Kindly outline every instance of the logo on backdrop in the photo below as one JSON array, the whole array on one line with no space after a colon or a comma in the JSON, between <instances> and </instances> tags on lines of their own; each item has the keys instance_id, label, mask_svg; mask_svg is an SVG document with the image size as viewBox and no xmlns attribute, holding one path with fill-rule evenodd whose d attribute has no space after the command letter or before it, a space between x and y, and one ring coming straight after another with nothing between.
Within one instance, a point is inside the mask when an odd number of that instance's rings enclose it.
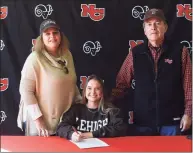
<instances>
[{"instance_id":1,"label":"logo on backdrop","mask_svg":"<svg viewBox=\"0 0 193 153\"><path fill-rule=\"evenodd\" d=\"M192 8L190 4L183 4L185 5L181 4L177 4L176 6L177 12L177 17L185 17L187 20L192 21Z\"/></svg>"},{"instance_id":2,"label":"logo on backdrop","mask_svg":"<svg viewBox=\"0 0 193 153\"><path fill-rule=\"evenodd\" d=\"M8 7L7 6L4 6L0 7L0 19L5 19L7 17L8 13Z\"/></svg>"},{"instance_id":3,"label":"logo on backdrop","mask_svg":"<svg viewBox=\"0 0 193 153\"><path fill-rule=\"evenodd\" d=\"M92 54L90 55L94 56L99 52L102 47L99 41L95 41L95 43L91 41L88 41L84 43L83 47L83 51L87 54Z\"/></svg>"},{"instance_id":4,"label":"logo on backdrop","mask_svg":"<svg viewBox=\"0 0 193 153\"><path fill-rule=\"evenodd\" d=\"M85 83L86 85L87 77L88 76L80 76L80 83L81 81L80 85L80 89L84 89Z\"/></svg>"},{"instance_id":5,"label":"logo on backdrop","mask_svg":"<svg viewBox=\"0 0 193 153\"><path fill-rule=\"evenodd\" d=\"M81 81L80 85L80 89L84 89L84 87L85 87L88 76L80 76L80 83ZM104 83L104 80L103 81Z\"/></svg>"},{"instance_id":6,"label":"logo on backdrop","mask_svg":"<svg viewBox=\"0 0 193 153\"><path fill-rule=\"evenodd\" d=\"M2 51L4 49L5 45L3 41L4 40L0 40L0 50Z\"/></svg>"},{"instance_id":7,"label":"logo on backdrop","mask_svg":"<svg viewBox=\"0 0 193 153\"><path fill-rule=\"evenodd\" d=\"M36 42L36 39L32 39L32 51L34 51L34 46Z\"/></svg>"},{"instance_id":8,"label":"logo on backdrop","mask_svg":"<svg viewBox=\"0 0 193 153\"><path fill-rule=\"evenodd\" d=\"M132 89L135 89L135 81L136 83L135 79L132 79L131 85Z\"/></svg>"},{"instance_id":9,"label":"logo on backdrop","mask_svg":"<svg viewBox=\"0 0 193 153\"><path fill-rule=\"evenodd\" d=\"M4 120L5 122L5 120L7 117L4 111L1 111L0 116L1 120L0 125Z\"/></svg>"},{"instance_id":10,"label":"logo on backdrop","mask_svg":"<svg viewBox=\"0 0 193 153\"><path fill-rule=\"evenodd\" d=\"M94 21L99 21L103 19L105 15L105 8L96 8L96 4L81 4L81 9L82 9L81 13L81 17L89 17Z\"/></svg>"},{"instance_id":11,"label":"logo on backdrop","mask_svg":"<svg viewBox=\"0 0 193 153\"><path fill-rule=\"evenodd\" d=\"M146 6L141 7L143 6L137 6L139 5L135 6L132 10L132 16L135 18L139 18L140 20L144 20L144 17L145 13L150 9L148 8L150 7Z\"/></svg>"},{"instance_id":12,"label":"logo on backdrop","mask_svg":"<svg viewBox=\"0 0 193 153\"><path fill-rule=\"evenodd\" d=\"M129 40L129 52L136 46L144 42L143 40L135 40L137 41L133 40Z\"/></svg>"},{"instance_id":13,"label":"logo on backdrop","mask_svg":"<svg viewBox=\"0 0 193 153\"><path fill-rule=\"evenodd\" d=\"M1 78L0 81L0 90L1 92L7 90L9 85L9 79L7 78Z\"/></svg>"},{"instance_id":14,"label":"logo on backdrop","mask_svg":"<svg viewBox=\"0 0 193 153\"><path fill-rule=\"evenodd\" d=\"M38 17L43 17L43 19L47 19L49 15L51 15L53 10L52 6L50 4L46 5L40 4L36 6L34 12L35 10L35 15Z\"/></svg>"},{"instance_id":15,"label":"logo on backdrop","mask_svg":"<svg viewBox=\"0 0 193 153\"><path fill-rule=\"evenodd\" d=\"M183 46L185 46L189 51L190 55L192 55L192 41L182 40L184 41L179 42L183 44Z\"/></svg>"},{"instance_id":16,"label":"logo on backdrop","mask_svg":"<svg viewBox=\"0 0 193 153\"><path fill-rule=\"evenodd\" d=\"M133 111L129 111L128 114L129 117L128 122L129 124L133 124L134 123L133 118Z\"/></svg>"}]
</instances>

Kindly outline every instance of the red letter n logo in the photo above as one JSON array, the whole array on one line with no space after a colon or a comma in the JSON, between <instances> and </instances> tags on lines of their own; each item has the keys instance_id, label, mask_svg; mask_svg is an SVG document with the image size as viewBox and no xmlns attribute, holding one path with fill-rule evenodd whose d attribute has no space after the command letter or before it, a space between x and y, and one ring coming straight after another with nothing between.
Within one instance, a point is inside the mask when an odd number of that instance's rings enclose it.
<instances>
[{"instance_id":1,"label":"red letter n logo","mask_svg":"<svg viewBox=\"0 0 193 153\"><path fill-rule=\"evenodd\" d=\"M144 42L143 40L139 40L135 41L133 40L129 40L129 52L136 46Z\"/></svg>"},{"instance_id":2,"label":"red letter n logo","mask_svg":"<svg viewBox=\"0 0 193 153\"><path fill-rule=\"evenodd\" d=\"M1 78L0 81L0 90L1 92L7 90L9 85L9 79L7 78Z\"/></svg>"},{"instance_id":3,"label":"red letter n logo","mask_svg":"<svg viewBox=\"0 0 193 153\"><path fill-rule=\"evenodd\" d=\"M5 19L7 17L8 13L8 7L6 6L2 6L4 7L0 7L0 19Z\"/></svg>"},{"instance_id":4,"label":"red letter n logo","mask_svg":"<svg viewBox=\"0 0 193 153\"><path fill-rule=\"evenodd\" d=\"M80 80L81 84L80 85L80 89L84 89L85 85L86 85L87 77L88 76L80 76Z\"/></svg>"},{"instance_id":5,"label":"red letter n logo","mask_svg":"<svg viewBox=\"0 0 193 153\"><path fill-rule=\"evenodd\" d=\"M190 4L186 4L182 5L183 4L177 4L177 6L176 7L178 12L177 13L177 17L184 17L184 15L186 19L190 21L192 21L192 9Z\"/></svg>"},{"instance_id":6,"label":"red letter n logo","mask_svg":"<svg viewBox=\"0 0 193 153\"><path fill-rule=\"evenodd\" d=\"M85 4L81 4L81 9L82 9L81 13L81 17L88 17L88 16L94 21L99 21L103 19L105 15L105 9L103 8L96 8L96 4L87 4L89 5Z\"/></svg>"}]
</instances>

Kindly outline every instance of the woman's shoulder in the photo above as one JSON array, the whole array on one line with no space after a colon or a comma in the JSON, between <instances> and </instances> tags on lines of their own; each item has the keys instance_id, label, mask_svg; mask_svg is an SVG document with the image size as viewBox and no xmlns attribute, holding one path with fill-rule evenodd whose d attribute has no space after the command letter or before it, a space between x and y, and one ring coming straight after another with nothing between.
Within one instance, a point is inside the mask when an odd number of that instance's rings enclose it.
<instances>
[{"instance_id":1,"label":"woman's shoulder","mask_svg":"<svg viewBox=\"0 0 193 153\"><path fill-rule=\"evenodd\" d=\"M40 53L36 52L37 51L32 51L28 56L26 60L30 60L35 61L38 60L36 59L40 57Z\"/></svg>"},{"instance_id":2,"label":"woman's shoulder","mask_svg":"<svg viewBox=\"0 0 193 153\"><path fill-rule=\"evenodd\" d=\"M31 52L27 57L25 61L24 66L26 65L30 65L36 62L37 58L37 55L33 52Z\"/></svg>"},{"instance_id":3,"label":"woman's shoulder","mask_svg":"<svg viewBox=\"0 0 193 153\"><path fill-rule=\"evenodd\" d=\"M32 66L33 67L37 67L39 65L39 61L41 61L42 57L41 53L40 53L36 51L32 51L28 56L25 61L24 66L24 67L28 67L28 68Z\"/></svg>"},{"instance_id":4,"label":"woman's shoulder","mask_svg":"<svg viewBox=\"0 0 193 153\"><path fill-rule=\"evenodd\" d=\"M72 58L72 54L70 50L69 51L68 49L64 51L63 56L66 58Z\"/></svg>"}]
</instances>

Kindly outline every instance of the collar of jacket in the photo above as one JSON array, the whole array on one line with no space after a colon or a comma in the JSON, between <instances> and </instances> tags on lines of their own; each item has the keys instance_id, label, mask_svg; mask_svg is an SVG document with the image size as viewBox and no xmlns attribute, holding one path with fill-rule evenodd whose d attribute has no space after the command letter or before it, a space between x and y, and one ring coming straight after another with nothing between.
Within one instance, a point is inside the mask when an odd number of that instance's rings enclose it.
<instances>
[{"instance_id":1,"label":"collar of jacket","mask_svg":"<svg viewBox=\"0 0 193 153\"><path fill-rule=\"evenodd\" d=\"M168 46L170 42L170 40L165 37L164 36L163 44L162 42L161 49L164 51L162 52L167 52L168 50ZM144 41L143 45L144 43L143 48L143 52L141 52L142 54L147 53L149 49L148 40L146 37L144 40Z\"/></svg>"}]
</instances>

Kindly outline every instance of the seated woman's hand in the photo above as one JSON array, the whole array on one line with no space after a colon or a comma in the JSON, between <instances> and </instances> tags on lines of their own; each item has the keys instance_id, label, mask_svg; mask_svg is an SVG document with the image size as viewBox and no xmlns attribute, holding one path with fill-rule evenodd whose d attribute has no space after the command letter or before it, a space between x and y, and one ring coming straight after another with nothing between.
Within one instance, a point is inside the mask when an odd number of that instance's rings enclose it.
<instances>
[{"instance_id":1,"label":"seated woman's hand","mask_svg":"<svg viewBox=\"0 0 193 153\"><path fill-rule=\"evenodd\" d=\"M77 142L81 141L82 139L82 133L78 131L78 134L77 132L73 132L71 139L72 141Z\"/></svg>"},{"instance_id":2,"label":"seated woman's hand","mask_svg":"<svg viewBox=\"0 0 193 153\"><path fill-rule=\"evenodd\" d=\"M42 116L40 117L39 118L35 120L35 124L38 131L39 136L49 137L47 136L49 136L48 131L45 124Z\"/></svg>"},{"instance_id":3,"label":"seated woman's hand","mask_svg":"<svg viewBox=\"0 0 193 153\"><path fill-rule=\"evenodd\" d=\"M92 132L85 132L87 133L82 133L82 138L86 139L89 138L93 138L93 136Z\"/></svg>"}]
</instances>

